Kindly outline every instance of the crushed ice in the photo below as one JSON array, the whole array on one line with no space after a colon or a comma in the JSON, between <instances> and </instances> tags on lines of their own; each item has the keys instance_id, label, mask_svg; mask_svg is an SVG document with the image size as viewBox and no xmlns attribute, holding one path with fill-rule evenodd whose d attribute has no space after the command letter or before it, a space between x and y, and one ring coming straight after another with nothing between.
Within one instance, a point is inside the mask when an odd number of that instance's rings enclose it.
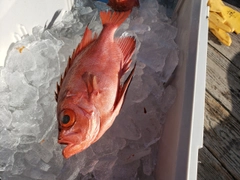
<instances>
[{"instance_id":1,"label":"crushed ice","mask_svg":"<svg viewBox=\"0 0 240 180\"><path fill-rule=\"evenodd\" d=\"M161 137L162 127L165 120L165 114L174 101L177 92L173 86L163 86L170 78L178 63L178 48L174 41L177 31L166 15L165 8L158 4L157 0L140 1L142 7L133 10L130 18L118 30L117 35L134 35L137 39L138 44L134 59L138 64L122 110L113 125L101 139L86 150L67 160L63 159L61 152L61 147L57 142L57 123L55 114L56 104L54 97L55 85L65 68L68 57L80 41L87 25L98 34L102 28L98 14L99 10L110 9L102 2L83 1L77 0L71 11L65 12L60 22L56 22L49 30L37 25L32 30L32 35L25 35L17 42L12 44L9 48L4 67L0 67L0 155L0 177L4 180L16 179L20 180L41 179L47 180L95 179L103 180L112 179L153 179L153 172L155 166L158 146L157 142Z\"/></svg>"}]
</instances>

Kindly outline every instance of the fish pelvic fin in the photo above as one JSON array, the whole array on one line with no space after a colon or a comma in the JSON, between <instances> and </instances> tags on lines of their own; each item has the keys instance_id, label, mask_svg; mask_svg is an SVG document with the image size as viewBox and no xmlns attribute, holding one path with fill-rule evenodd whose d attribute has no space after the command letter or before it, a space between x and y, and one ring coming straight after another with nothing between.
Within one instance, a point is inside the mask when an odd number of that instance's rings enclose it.
<instances>
[{"instance_id":1,"label":"fish pelvic fin","mask_svg":"<svg viewBox=\"0 0 240 180\"><path fill-rule=\"evenodd\" d=\"M110 25L115 26L117 28L126 20L129 15L130 15L131 11L130 10L128 11L122 12L118 12L106 11L108 12L102 11L100 12L100 16L103 26Z\"/></svg>"},{"instance_id":2,"label":"fish pelvic fin","mask_svg":"<svg viewBox=\"0 0 240 180\"><path fill-rule=\"evenodd\" d=\"M120 78L126 71L128 71L129 68L132 61L131 58L135 49L136 45L136 41L135 37L121 37L123 38L118 38L116 41L121 50L123 55L123 59L121 67L121 70L119 76L120 74Z\"/></svg>"},{"instance_id":3,"label":"fish pelvic fin","mask_svg":"<svg viewBox=\"0 0 240 180\"><path fill-rule=\"evenodd\" d=\"M93 95L97 95L99 92L96 76L88 72L85 72L82 76L82 78L86 85L88 93L88 98L90 99Z\"/></svg>"},{"instance_id":4,"label":"fish pelvic fin","mask_svg":"<svg viewBox=\"0 0 240 180\"><path fill-rule=\"evenodd\" d=\"M55 100L58 101L58 95L62 85L64 78L68 72L74 61L78 54L80 54L81 51L90 44L98 38L96 37L98 37L96 33L95 32L94 36L92 32L87 26L86 29L84 33L83 37L81 41L77 47L73 52L72 57L69 57L67 66L66 67L64 73L61 77L59 85L57 82L57 90L55 92Z\"/></svg>"}]
</instances>

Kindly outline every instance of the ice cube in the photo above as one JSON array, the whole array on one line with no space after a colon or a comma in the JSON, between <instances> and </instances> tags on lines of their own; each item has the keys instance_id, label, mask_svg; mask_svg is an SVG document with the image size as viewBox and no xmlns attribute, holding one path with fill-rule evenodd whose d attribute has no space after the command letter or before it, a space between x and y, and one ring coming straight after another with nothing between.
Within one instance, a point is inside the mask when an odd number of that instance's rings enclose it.
<instances>
[{"instance_id":1,"label":"ice cube","mask_svg":"<svg viewBox=\"0 0 240 180\"><path fill-rule=\"evenodd\" d=\"M95 154L100 157L111 154L117 154L117 152L125 146L126 142L124 139L110 136L109 137L107 133L105 136L104 136L98 141L91 146L92 149Z\"/></svg>"},{"instance_id":2,"label":"ice cube","mask_svg":"<svg viewBox=\"0 0 240 180\"><path fill-rule=\"evenodd\" d=\"M38 89L37 89L34 87L29 85L26 80L23 74L16 71L12 73L6 70L4 73L4 78L8 85L11 92L10 96L10 100L9 105L13 107L20 108L27 106L38 99Z\"/></svg>"},{"instance_id":3,"label":"ice cube","mask_svg":"<svg viewBox=\"0 0 240 180\"><path fill-rule=\"evenodd\" d=\"M76 18L75 20L73 13L70 11L66 12L65 12L62 18L62 22L66 25L67 25L67 26L75 23L76 22Z\"/></svg>"},{"instance_id":4,"label":"ice cube","mask_svg":"<svg viewBox=\"0 0 240 180\"><path fill-rule=\"evenodd\" d=\"M94 1L95 6L96 6L99 11L106 11L111 9L106 3L98 1Z\"/></svg>"},{"instance_id":5,"label":"ice cube","mask_svg":"<svg viewBox=\"0 0 240 180\"><path fill-rule=\"evenodd\" d=\"M24 161L25 153L20 152L16 152L14 155L14 163L12 169L12 171L11 171L13 175L18 175L22 174L25 169L26 169L25 166Z\"/></svg>"},{"instance_id":6,"label":"ice cube","mask_svg":"<svg viewBox=\"0 0 240 180\"><path fill-rule=\"evenodd\" d=\"M8 57L6 61L6 67L14 72L15 71L24 72L31 71L35 70L36 66L35 58L33 54L27 47L23 46L19 47L15 47L13 51L12 50Z\"/></svg>"},{"instance_id":7,"label":"ice cube","mask_svg":"<svg viewBox=\"0 0 240 180\"><path fill-rule=\"evenodd\" d=\"M119 163L123 164L127 164L140 159L145 156L151 153L151 148L142 148L138 149L127 147L123 149L124 150L119 151L118 155L118 159Z\"/></svg>"},{"instance_id":8,"label":"ice cube","mask_svg":"<svg viewBox=\"0 0 240 180\"><path fill-rule=\"evenodd\" d=\"M32 179L41 179L48 180L52 180L56 179L56 175L46 172L35 167L29 167L24 171L24 175L27 177L30 177Z\"/></svg>"},{"instance_id":9,"label":"ice cube","mask_svg":"<svg viewBox=\"0 0 240 180\"><path fill-rule=\"evenodd\" d=\"M86 162L83 168L80 170L81 174L85 176L87 174L93 171L94 169L94 167L98 162L100 160L89 158L84 162Z\"/></svg>"},{"instance_id":10,"label":"ice cube","mask_svg":"<svg viewBox=\"0 0 240 180\"><path fill-rule=\"evenodd\" d=\"M80 153L69 159L64 161L64 165L60 172L59 173L57 177L57 180L61 180L64 179L69 180L73 180L78 176L80 169L84 167L85 164L86 154L87 156L86 151L82 151L84 152Z\"/></svg>"},{"instance_id":11,"label":"ice cube","mask_svg":"<svg viewBox=\"0 0 240 180\"><path fill-rule=\"evenodd\" d=\"M36 152L32 150L28 151L26 154L25 152L25 156L24 156L26 160L30 165L34 166L38 165L37 164L40 160L39 154Z\"/></svg>"},{"instance_id":12,"label":"ice cube","mask_svg":"<svg viewBox=\"0 0 240 180\"><path fill-rule=\"evenodd\" d=\"M92 12L92 8L90 7L82 7L80 11L80 14L83 15L88 14Z\"/></svg>"},{"instance_id":13,"label":"ice cube","mask_svg":"<svg viewBox=\"0 0 240 180\"><path fill-rule=\"evenodd\" d=\"M139 76L135 76L132 81L130 86L128 90L128 93L126 97L126 104L128 105L132 105L133 103L137 103L142 102L146 97L147 99L150 90L148 85L143 83L141 77Z\"/></svg>"},{"instance_id":14,"label":"ice cube","mask_svg":"<svg viewBox=\"0 0 240 180\"><path fill-rule=\"evenodd\" d=\"M95 166L93 173L95 178L99 180L103 180L112 179L112 169L114 166L118 158L115 156L106 156L101 158L100 158L98 163Z\"/></svg>"},{"instance_id":15,"label":"ice cube","mask_svg":"<svg viewBox=\"0 0 240 180\"><path fill-rule=\"evenodd\" d=\"M19 143L19 137L15 136L15 134L11 131L5 128L6 129L3 129L0 133L0 146L5 148L14 149L16 148Z\"/></svg>"},{"instance_id":16,"label":"ice cube","mask_svg":"<svg viewBox=\"0 0 240 180\"><path fill-rule=\"evenodd\" d=\"M10 123L11 125L12 119L12 114L7 108L3 106L3 107L0 108L0 127L9 127Z\"/></svg>"},{"instance_id":17,"label":"ice cube","mask_svg":"<svg viewBox=\"0 0 240 180\"><path fill-rule=\"evenodd\" d=\"M144 157L141 159L141 160L143 168L143 173L146 175L150 176L153 172L154 168L153 159L152 155L148 155Z\"/></svg>"},{"instance_id":18,"label":"ice cube","mask_svg":"<svg viewBox=\"0 0 240 180\"><path fill-rule=\"evenodd\" d=\"M5 81L5 80L2 76L2 70L4 73L4 68L1 68L0 71L0 86L1 84L0 88L0 92L4 92L8 90L8 87Z\"/></svg>"},{"instance_id":19,"label":"ice cube","mask_svg":"<svg viewBox=\"0 0 240 180\"><path fill-rule=\"evenodd\" d=\"M171 85L170 85L165 89L161 102L161 111L164 113L166 113L172 105L174 103L176 96L176 88Z\"/></svg>"},{"instance_id":20,"label":"ice cube","mask_svg":"<svg viewBox=\"0 0 240 180\"><path fill-rule=\"evenodd\" d=\"M0 171L4 171L7 167L7 166L12 165L13 161L13 158L14 150L3 147L1 147L0 152ZM2 146L3 144L4 143L0 143Z\"/></svg>"},{"instance_id":21,"label":"ice cube","mask_svg":"<svg viewBox=\"0 0 240 180\"><path fill-rule=\"evenodd\" d=\"M24 152L24 153L28 152L31 148L31 145L29 144L19 144L17 147L17 151L20 152Z\"/></svg>"},{"instance_id":22,"label":"ice cube","mask_svg":"<svg viewBox=\"0 0 240 180\"><path fill-rule=\"evenodd\" d=\"M93 1L85 0L76 0L74 4L74 7L80 9L83 7L92 7L93 9L94 5Z\"/></svg>"},{"instance_id":23,"label":"ice cube","mask_svg":"<svg viewBox=\"0 0 240 180\"><path fill-rule=\"evenodd\" d=\"M157 72L162 71L163 68L165 64L165 60L168 55L169 51L169 49L164 47L160 49L155 47L155 45L151 45L148 43L144 43L146 42L142 43L139 51L138 58L139 60L147 65Z\"/></svg>"},{"instance_id":24,"label":"ice cube","mask_svg":"<svg viewBox=\"0 0 240 180\"><path fill-rule=\"evenodd\" d=\"M1 93L0 100L0 106L4 107L8 107L9 106L10 94L9 92L0 92Z\"/></svg>"},{"instance_id":25,"label":"ice cube","mask_svg":"<svg viewBox=\"0 0 240 180\"><path fill-rule=\"evenodd\" d=\"M136 179L137 171L138 167L139 169L140 164L140 160L137 160L130 163L126 164L122 165L124 164L119 164L115 166L114 165L113 172L113 178L111 179L118 180L126 179L131 180Z\"/></svg>"},{"instance_id":26,"label":"ice cube","mask_svg":"<svg viewBox=\"0 0 240 180\"><path fill-rule=\"evenodd\" d=\"M47 149L43 146L42 145L41 143L37 143L32 146L33 151L37 153L38 157L42 159L45 163L48 163L51 159L53 157L53 153Z\"/></svg>"},{"instance_id":27,"label":"ice cube","mask_svg":"<svg viewBox=\"0 0 240 180\"><path fill-rule=\"evenodd\" d=\"M20 138L20 143L23 144L30 144L36 142L36 137L35 136L27 135L22 135Z\"/></svg>"},{"instance_id":28,"label":"ice cube","mask_svg":"<svg viewBox=\"0 0 240 180\"><path fill-rule=\"evenodd\" d=\"M58 52L63 45L64 45L63 41L58 39L55 37L54 36L49 30L45 30L47 31L44 31L42 35L42 39L46 41L42 41L48 46L50 46L54 47L54 49ZM47 54L50 56L48 57L51 57L51 53Z\"/></svg>"},{"instance_id":29,"label":"ice cube","mask_svg":"<svg viewBox=\"0 0 240 180\"><path fill-rule=\"evenodd\" d=\"M33 106L27 109L21 110L15 110L13 113L13 119L12 126L14 127L13 132L19 135L28 135L37 136L35 135L39 133L39 123L37 118L33 116L35 115L30 113L34 113L33 108L31 108L35 106Z\"/></svg>"},{"instance_id":30,"label":"ice cube","mask_svg":"<svg viewBox=\"0 0 240 180\"><path fill-rule=\"evenodd\" d=\"M121 111L121 112L117 118L116 119L112 126L109 130L112 134L116 134L117 137L119 137L132 140L137 140L141 137L141 133L134 123L133 119L134 118L127 114L130 114L125 112L126 111Z\"/></svg>"},{"instance_id":31,"label":"ice cube","mask_svg":"<svg viewBox=\"0 0 240 180\"><path fill-rule=\"evenodd\" d=\"M172 75L178 64L179 59L178 58L178 51L174 50L170 52L166 60L166 61L162 74L162 80L164 83L168 82Z\"/></svg>"},{"instance_id":32,"label":"ice cube","mask_svg":"<svg viewBox=\"0 0 240 180\"><path fill-rule=\"evenodd\" d=\"M35 26L34 28L33 26L32 33L34 35L37 41L38 40L39 40L41 36L42 32L43 34L44 28L41 26Z\"/></svg>"},{"instance_id":33,"label":"ice cube","mask_svg":"<svg viewBox=\"0 0 240 180\"><path fill-rule=\"evenodd\" d=\"M44 171L48 171L49 170L51 166L48 164L40 160L37 165L40 169Z\"/></svg>"}]
</instances>

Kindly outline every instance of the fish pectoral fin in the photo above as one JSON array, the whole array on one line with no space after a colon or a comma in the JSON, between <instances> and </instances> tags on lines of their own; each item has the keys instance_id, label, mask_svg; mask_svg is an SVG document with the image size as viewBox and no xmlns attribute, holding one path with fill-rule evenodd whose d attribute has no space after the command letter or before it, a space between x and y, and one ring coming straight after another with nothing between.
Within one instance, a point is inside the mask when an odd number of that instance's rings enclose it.
<instances>
[{"instance_id":1,"label":"fish pectoral fin","mask_svg":"<svg viewBox=\"0 0 240 180\"><path fill-rule=\"evenodd\" d=\"M97 95L99 91L98 88L97 81L97 77L94 75L88 72L85 72L82 76L83 79L86 84L87 89L89 98L92 98L90 97L94 94Z\"/></svg>"},{"instance_id":2,"label":"fish pectoral fin","mask_svg":"<svg viewBox=\"0 0 240 180\"><path fill-rule=\"evenodd\" d=\"M123 85L122 86L120 85L117 96L114 107L114 113L118 114L121 108L124 101L125 96L128 88L130 84L133 77L133 76L135 69L136 65L135 63L134 67L128 77L125 81Z\"/></svg>"},{"instance_id":3,"label":"fish pectoral fin","mask_svg":"<svg viewBox=\"0 0 240 180\"><path fill-rule=\"evenodd\" d=\"M128 77L124 83L122 87L119 88L117 96L114 107L113 111L108 114L107 117L101 117L106 120L102 121L104 120L101 121L101 126L99 132L94 141L95 142L100 138L101 138L104 133L111 127L117 115L118 115L123 104L126 93L129 86L133 77L134 69L135 71L136 63L133 69Z\"/></svg>"},{"instance_id":4,"label":"fish pectoral fin","mask_svg":"<svg viewBox=\"0 0 240 180\"><path fill-rule=\"evenodd\" d=\"M132 61L131 58L136 46L136 41L135 37L121 37L123 38L118 38L116 41L121 50L123 55L123 59L122 64L120 75L121 76L128 70Z\"/></svg>"}]
</instances>

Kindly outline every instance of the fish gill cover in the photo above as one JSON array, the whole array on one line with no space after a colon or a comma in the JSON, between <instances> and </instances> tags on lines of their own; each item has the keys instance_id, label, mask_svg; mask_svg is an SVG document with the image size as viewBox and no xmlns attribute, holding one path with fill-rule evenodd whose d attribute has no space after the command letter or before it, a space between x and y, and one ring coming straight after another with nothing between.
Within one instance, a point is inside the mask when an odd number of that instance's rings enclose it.
<instances>
[{"instance_id":1,"label":"fish gill cover","mask_svg":"<svg viewBox=\"0 0 240 180\"><path fill-rule=\"evenodd\" d=\"M80 41L87 25L93 31L99 33L102 28L99 16L99 10L110 9L105 3L99 2L76 0L72 10L64 13L61 21L57 21L48 29L41 26L33 27L32 34L26 34L17 42L12 44L9 48L4 67L0 67L1 74L0 80L0 176L2 180L16 179L20 180L41 179L46 180L97 179L102 180L115 179L154 179L153 171L155 167L159 141L165 120L165 114L176 98L176 89L170 85L166 85L178 63L178 48L174 40L177 33L176 27L172 26L171 21L166 15L166 10L163 6L159 5L157 0L140 0L140 8L134 8L130 16L117 31L116 36L134 35L137 40L137 47L133 59L136 64L136 68L132 82L128 90L125 102L113 125L104 135L101 139L86 150L65 161L62 155L62 148L57 142L57 136L56 103L54 97L55 86L67 64L68 57Z\"/></svg>"}]
</instances>

